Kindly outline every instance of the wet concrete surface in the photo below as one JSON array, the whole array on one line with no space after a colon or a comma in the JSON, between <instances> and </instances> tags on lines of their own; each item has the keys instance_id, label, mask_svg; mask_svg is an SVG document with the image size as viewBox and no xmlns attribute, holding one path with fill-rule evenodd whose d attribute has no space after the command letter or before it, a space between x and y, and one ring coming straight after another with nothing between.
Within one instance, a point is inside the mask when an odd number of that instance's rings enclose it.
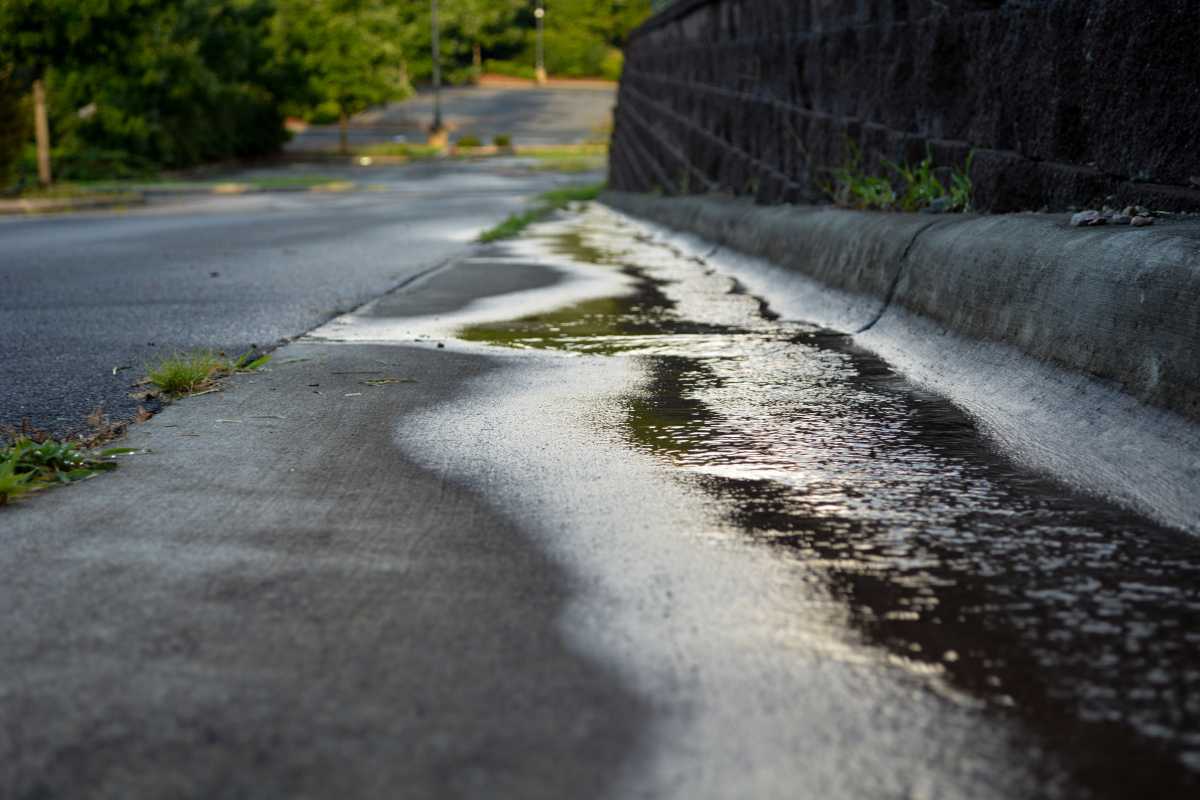
<instances>
[{"instance_id":1,"label":"wet concrete surface","mask_svg":"<svg viewBox=\"0 0 1200 800\"><path fill-rule=\"evenodd\" d=\"M490 359L433 348L304 344L286 346L270 370L242 377L228 392L174 405L126 437L128 445L147 449L102 481L73 486L3 509L0 602L10 617L0 640L0 796L7 798L606 797L638 747L647 709L613 668L568 643L558 621L575 589L569 576L515 523L496 514L486 496L407 458L387 442L395 417L445 403L500 366ZM372 386L366 381L389 376L405 382Z\"/></svg>"},{"instance_id":2,"label":"wet concrete surface","mask_svg":"<svg viewBox=\"0 0 1200 800\"><path fill-rule=\"evenodd\" d=\"M645 392L627 397L625 429L632 445L664 459L713 499L713 507L731 529L806 569L811 581L838 603L856 638L950 685L995 716L1021 720L1046 749L1060 754L1076 790L1093 797L1182 796L1200 788L1200 541L1015 465L979 432L970 418L946 400L919 390L841 334L775 318L766 303L743 293L735 281L651 244L625 245L609 219L546 238L547 248L629 274L640 282L637 293L465 330L462 338L505 346L633 357L649 374Z\"/></svg>"},{"instance_id":3,"label":"wet concrete surface","mask_svg":"<svg viewBox=\"0 0 1200 800\"><path fill-rule=\"evenodd\" d=\"M0 645L0 795L19 797L567 797L1092 798L1192 796L1198 785L1198 541L1016 466L950 403L918 389L840 335L775 315L728 276L648 241L612 213L598 209L538 229L532 239L477 251L280 350L267 370L235 379L223 392L176 404L129 434L127 445L148 449L105 477L45 494L3 510L0 604L14 611Z\"/></svg>"}]
</instances>

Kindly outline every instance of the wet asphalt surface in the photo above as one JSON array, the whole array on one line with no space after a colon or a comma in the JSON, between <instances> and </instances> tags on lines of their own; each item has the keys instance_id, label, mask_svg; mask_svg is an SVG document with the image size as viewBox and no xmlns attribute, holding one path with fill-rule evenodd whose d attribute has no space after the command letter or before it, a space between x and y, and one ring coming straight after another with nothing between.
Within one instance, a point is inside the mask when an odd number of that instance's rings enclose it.
<instances>
[{"instance_id":1,"label":"wet asphalt surface","mask_svg":"<svg viewBox=\"0 0 1200 800\"><path fill-rule=\"evenodd\" d=\"M370 189L341 195L286 193L174 201L126 213L97 213L0 220L0 426L28 424L59 436L86 430L86 417L99 408L113 420L132 419L140 403L155 411L158 405L131 397L148 364L176 352L207 348L236 355L255 347L269 348L371 299L466 248L471 238L565 177L475 164L418 164L405 167L344 171ZM283 174L312 172L338 177L336 168L297 166ZM282 174L279 169L244 173L247 177Z\"/></svg>"}]
</instances>

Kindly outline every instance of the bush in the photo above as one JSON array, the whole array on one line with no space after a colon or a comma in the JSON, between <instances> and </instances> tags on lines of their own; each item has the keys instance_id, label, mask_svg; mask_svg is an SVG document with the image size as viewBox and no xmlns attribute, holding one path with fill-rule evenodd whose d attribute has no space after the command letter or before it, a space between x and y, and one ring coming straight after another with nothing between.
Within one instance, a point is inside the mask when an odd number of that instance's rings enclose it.
<instances>
[{"instance_id":1,"label":"bush","mask_svg":"<svg viewBox=\"0 0 1200 800\"><path fill-rule=\"evenodd\" d=\"M546 30L545 35L545 55L547 71L552 75L568 77L594 77L603 74L603 67L610 54L610 49L602 40L578 38L578 34L574 32Z\"/></svg>"},{"instance_id":2,"label":"bush","mask_svg":"<svg viewBox=\"0 0 1200 800\"><path fill-rule=\"evenodd\" d=\"M76 139L51 150L56 180L82 181L152 177L157 171L157 165L147 158L122 150L108 150L84 144ZM26 150L23 160L25 170L32 172L36 171L34 147L30 146Z\"/></svg>"},{"instance_id":3,"label":"bush","mask_svg":"<svg viewBox=\"0 0 1200 800\"><path fill-rule=\"evenodd\" d=\"M312 124L319 125L327 125L339 122L340 114L336 102L326 102L320 104L305 115L306 121Z\"/></svg>"},{"instance_id":4,"label":"bush","mask_svg":"<svg viewBox=\"0 0 1200 800\"><path fill-rule=\"evenodd\" d=\"M529 80L535 80L535 71L531 60L528 64L524 63L505 60L489 60L485 61L485 72L503 76Z\"/></svg>"},{"instance_id":5,"label":"bush","mask_svg":"<svg viewBox=\"0 0 1200 800\"><path fill-rule=\"evenodd\" d=\"M493 145L499 148L507 148L511 147L512 143L511 137L506 134L499 134L493 137Z\"/></svg>"},{"instance_id":6,"label":"bush","mask_svg":"<svg viewBox=\"0 0 1200 800\"><path fill-rule=\"evenodd\" d=\"M611 48L601 63L600 72L600 76L608 80L616 81L620 79L623 68L623 54L621 50L615 48Z\"/></svg>"},{"instance_id":7,"label":"bush","mask_svg":"<svg viewBox=\"0 0 1200 800\"><path fill-rule=\"evenodd\" d=\"M473 135L466 135L461 137L456 141L456 145L461 148L476 148L482 145L481 139Z\"/></svg>"}]
</instances>

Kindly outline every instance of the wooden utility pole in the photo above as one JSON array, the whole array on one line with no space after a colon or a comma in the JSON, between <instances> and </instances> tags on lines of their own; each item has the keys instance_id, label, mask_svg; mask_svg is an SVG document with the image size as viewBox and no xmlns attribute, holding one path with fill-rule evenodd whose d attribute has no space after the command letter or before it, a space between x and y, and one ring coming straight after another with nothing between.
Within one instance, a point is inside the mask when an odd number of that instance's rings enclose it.
<instances>
[{"instance_id":1,"label":"wooden utility pole","mask_svg":"<svg viewBox=\"0 0 1200 800\"><path fill-rule=\"evenodd\" d=\"M43 80L39 78L33 82L33 92L35 123L35 133L39 182L43 186L50 186L52 179L50 153L50 140L46 102L46 95Z\"/></svg>"}]
</instances>

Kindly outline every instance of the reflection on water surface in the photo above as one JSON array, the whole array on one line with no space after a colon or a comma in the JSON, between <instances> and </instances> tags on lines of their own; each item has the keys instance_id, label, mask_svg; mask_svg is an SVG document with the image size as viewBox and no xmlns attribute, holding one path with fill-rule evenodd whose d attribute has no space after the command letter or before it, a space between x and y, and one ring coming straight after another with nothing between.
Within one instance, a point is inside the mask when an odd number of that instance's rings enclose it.
<instances>
[{"instance_id":1,"label":"reflection on water surface","mask_svg":"<svg viewBox=\"0 0 1200 800\"><path fill-rule=\"evenodd\" d=\"M992 713L1018 716L1045 739L1040 746L1064 751L1082 787L1098 797L1183 796L1200 788L1200 542L1017 467L995 451L961 410L912 386L842 335L773 317L760 301L741 292L735 282L658 244L633 240L608 217L595 214L570 233L556 233L544 243L556 253L635 276L639 290L630 296L591 301L547 314L466 329L461 338L508 346L642 359L649 377L645 391L626 400L627 434L633 445L665 459L708 494L728 528L800 563L843 608L835 624L851 623L844 635L951 686Z\"/></svg>"}]
</instances>

